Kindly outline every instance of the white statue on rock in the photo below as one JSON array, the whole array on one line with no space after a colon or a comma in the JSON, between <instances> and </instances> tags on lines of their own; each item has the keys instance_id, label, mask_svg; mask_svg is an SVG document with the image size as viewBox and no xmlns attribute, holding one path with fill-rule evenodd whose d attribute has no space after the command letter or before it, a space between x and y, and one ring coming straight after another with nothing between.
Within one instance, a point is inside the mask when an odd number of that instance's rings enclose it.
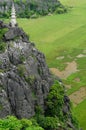
<instances>
[{"instance_id":1,"label":"white statue on rock","mask_svg":"<svg viewBox=\"0 0 86 130\"><path fill-rule=\"evenodd\" d=\"M10 23L12 27L15 27L17 25L16 16L15 6L14 5L14 0L12 3L12 10L11 15L11 19Z\"/></svg>"}]
</instances>

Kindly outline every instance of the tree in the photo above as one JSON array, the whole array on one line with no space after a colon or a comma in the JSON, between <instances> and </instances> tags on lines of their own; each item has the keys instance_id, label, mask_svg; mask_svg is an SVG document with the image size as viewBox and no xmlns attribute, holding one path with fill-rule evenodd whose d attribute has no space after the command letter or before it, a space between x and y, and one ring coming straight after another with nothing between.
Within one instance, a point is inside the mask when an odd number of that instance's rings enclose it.
<instances>
[{"instance_id":1,"label":"tree","mask_svg":"<svg viewBox=\"0 0 86 130\"><path fill-rule=\"evenodd\" d=\"M58 81L55 81L54 85L50 88L50 91L47 98L46 102L47 108L46 113L47 115L55 117L56 116L62 118L63 115L62 110L62 109L64 102L63 98L64 100L64 87L61 85L60 85Z\"/></svg>"}]
</instances>

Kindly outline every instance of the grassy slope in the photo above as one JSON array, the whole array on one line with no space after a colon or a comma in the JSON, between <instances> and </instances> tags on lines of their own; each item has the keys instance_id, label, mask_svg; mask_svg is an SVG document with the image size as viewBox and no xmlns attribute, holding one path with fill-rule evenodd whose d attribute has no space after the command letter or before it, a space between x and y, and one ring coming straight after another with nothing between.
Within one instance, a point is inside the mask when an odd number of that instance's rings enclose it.
<instances>
[{"instance_id":1,"label":"grassy slope","mask_svg":"<svg viewBox=\"0 0 86 130\"><path fill-rule=\"evenodd\" d=\"M83 53L83 51L86 47L86 20L85 16L86 12L85 6L86 2L85 0L79 1L81 0L76 1L72 0L60 0L64 3L62 4L67 4L73 6L72 11L69 11L69 13L60 15L48 16L33 20L29 20L25 19L22 20L18 19L20 26L22 26L27 33L28 34L30 35L30 40L34 41L35 42L38 49L45 53L48 65L50 66L48 67L57 67L61 70L63 70L65 68L66 64L66 62L71 61L73 61L78 54ZM81 71L77 73L70 76L65 82L68 84L70 84L69 79L73 79L71 81L72 86L75 86L69 91L69 95L70 94L76 90L78 90L80 87L85 86L86 82L86 78L85 78L81 76L86 75L85 68L86 61L85 58L81 58L76 60L77 64L78 62L78 69ZM79 75L79 78L82 79L79 83L74 82L74 78L77 78L77 75ZM58 56L62 56L63 55L66 57L62 60L58 60L56 59ZM71 57L70 59L68 56L69 54ZM77 86L76 88L74 87Z\"/></svg>"},{"instance_id":2,"label":"grassy slope","mask_svg":"<svg viewBox=\"0 0 86 130\"><path fill-rule=\"evenodd\" d=\"M86 130L86 100L85 100L77 106L74 110L74 113L80 122L81 124L81 128L82 126L83 130Z\"/></svg>"},{"instance_id":3,"label":"grassy slope","mask_svg":"<svg viewBox=\"0 0 86 130\"><path fill-rule=\"evenodd\" d=\"M78 8L74 8L72 12L69 13L64 15L52 16L51 17L49 16L42 18L40 18L36 20L19 20L20 24L20 26L23 26L25 31L30 34L31 38L30 39L36 42L36 44L37 48L44 52L47 58L47 62L50 67L57 67L57 63L56 58L58 55L62 55L64 50L69 51L70 51L72 47L72 49L76 48L80 49L86 47L85 41L86 35L85 36L86 32L85 26L86 28L85 22L86 24L86 19L85 17L86 11L83 6L81 9L80 10L78 6ZM50 55L53 51L53 53L50 57ZM82 5L84 6L86 5ZM52 60L53 58L53 62Z\"/></svg>"},{"instance_id":4,"label":"grassy slope","mask_svg":"<svg viewBox=\"0 0 86 130\"><path fill-rule=\"evenodd\" d=\"M69 61L73 61L75 58L78 65L78 68L80 71L68 77L68 79L64 81L67 84L71 84L73 88L68 91L68 94L70 94L79 89L80 87L85 86L86 86L86 58L82 58L78 59L76 57L77 55L83 53L83 50L86 50L86 16L85 18L86 12L86 0L61 0L62 3L69 6L73 7L71 11L68 12L70 13L60 15L48 16L37 19L33 20L35 19L27 20L29 19L18 19L19 25L24 28L25 32L29 35L30 35L30 40L35 42L38 49L43 52L46 56L47 64L48 62L49 67L57 67L61 70L65 68L66 64L65 63ZM82 112L83 110L83 106L86 106L86 102L85 101L79 105L75 110L76 114L81 113L84 114L86 111L85 109L83 113ZM82 122L84 122L86 118L83 115L82 118L79 116L79 119L84 129L86 129L86 124ZM65 55L64 56L66 57L62 60L57 60L56 57L61 56ZM77 82L73 80L76 78L80 78L80 82L77 83ZM69 54L71 57L70 59L68 56Z\"/></svg>"}]
</instances>

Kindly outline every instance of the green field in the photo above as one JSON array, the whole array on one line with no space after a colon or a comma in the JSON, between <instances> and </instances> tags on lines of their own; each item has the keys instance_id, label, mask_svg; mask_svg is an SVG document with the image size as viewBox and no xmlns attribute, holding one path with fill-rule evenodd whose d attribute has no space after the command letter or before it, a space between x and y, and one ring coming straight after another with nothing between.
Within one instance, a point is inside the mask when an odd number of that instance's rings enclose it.
<instances>
[{"instance_id":1,"label":"green field","mask_svg":"<svg viewBox=\"0 0 86 130\"><path fill-rule=\"evenodd\" d=\"M69 95L78 90L82 87L86 87L86 57L83 57L77 58L77 55L81 54L86 55L86 0L62 0L60 1L69 8L68 11L69 9L68 13L59 15L56 15L43 17L36 19L18 19L19 26L21 26L30 37L30 41L33 41L36 45L37 48L45 54L47 63L50 68L59 68L59 70L64 70L67 65L67 64L65 63L70 62L75 60L79 71L72 74L65 80L63 80L65 84L69 84L72 86L71 87L68 91L68 95ZM74 111L81 124L82 128L86 129L86 123L85 125L86 117L85 115L86 111L86 101L84 101L76 107ZM64 56L64 59L62 60L58 60L57 57L59 56ZM75 79L78 78L81 80L78 82L76 82Z\"/></svg>"},{"instance_id":2,"label":"green field","mask_svg":"<svg viewBox=\"0 0 86 130\"><path fill-rule=\"evenodd\" d=\"M34 20L35 19L31 20L24 19L22 20L18 20L21 27L23 27L26 32L30 35L30 40L35 42L38 49L42 51L46 56L47 62L50 68L51 67L55 67L59 66L60 69L63 69L64 67L63 61L58 61L60 62L59 64L57 59L56 61L56 57L60 56L61 55L65 55L64 63L66 61L72 60L67 58L67 55L73 52L74 54L77 50L77 54L78 54L85 49L86 45L85 42L86 42L85 38L86 40L86 22L85 13L86 15L85 5L80 6L82 7L78 7L78 6L72 9L73 10L68 12L70 13L60 15L48 16ZM85 0L81 2L83 2L84 3L86 3ZM62 66L60 65L63 64ZM51 54L53 55L50 55ZM75 55L74 56L75 58Z\"/></svg>"},{"instance_id":3,"label":"green field","mask_svg":"<svg viewBox=\"0 0 86 130\"><path fill-rule=\"evenodd\" d=\"M63 80L64 83L68 85L71 85L71 88L67 91L68 95L69 95L78 90L82 87L86 87L86 57L82 57L78 58L76 57L81 54L84 55L86 55L86 0L60 0L62 3L68 7L68 13L49 16L41 17L37 19L18 19L19 26L22 27L25 31L30 37L30 41L33 41L38 49L44 53L46 57L46 61L49 67L52 68L57 68L60 70L64 70L67 65L67 62L75 61L77 64L78 71L70 75L67 79ZM86 117L86 116L84 116L86 112L86 105L86 101L84 101L78 105L75 109L74 111L76 114L81 124L82 128L86 129L86 123L85 125ZM56 58L60 56L64 56L64 59L58 59ZM78 77L80 81L78 82L76 82L76 80ZM80 115L81 113L81 117Z\"/></svg>"},{"instance_id":4,"label":"green field","mask_svg":"<svg viewBox=\"0 0 86 130\"><path fill-rule=\"evenodd\" d=\"M86 129L86 100L85 100L81 103L74 109L74 113L78 119L81 123L81 126L83 129L84 130Z\"/></svg>"},{"instance_id":5,"label":"green field","mask_svg":"<svg viewBox=\"0 0 86 130\"><path fill-rule=\"evenodd\" d=\"M61 70L64 70L67 64L66 63L71 61L76 60L76 61L78 65L79 72L71 77L71 79L74 80L73 77L77 77L78 74L80 79L81 79L80 83L76 84L74 81L72 82L71 80L72 86L78 86L76 90L77 90L81 87L79 86L85 86L86 82L86 78L84 76L86 75L85 68L86 70L85 64L86 66L86 62L85 57L80 58L76 58L77 55L82 54L86 54L86 51L85 53L82 51L86 50L86 17L85 19L86 10L85 6L86 2L85 0L79 1L81 0L76 1L72 0L61 0L63 3L64 4L70 7L68 13L60 15L58 15L48 16L36 19L19 19L18 22L20 26L24 28L25 32L30 36L30 40L34 42L35 42L37 48L45 54L47 63L49 67L58 68ZM58 55L59 56L64 56L64 59L62 60L57 60ZM68 85L68 81L69 80L65 81Z\"/></svg>"}]
</instances>

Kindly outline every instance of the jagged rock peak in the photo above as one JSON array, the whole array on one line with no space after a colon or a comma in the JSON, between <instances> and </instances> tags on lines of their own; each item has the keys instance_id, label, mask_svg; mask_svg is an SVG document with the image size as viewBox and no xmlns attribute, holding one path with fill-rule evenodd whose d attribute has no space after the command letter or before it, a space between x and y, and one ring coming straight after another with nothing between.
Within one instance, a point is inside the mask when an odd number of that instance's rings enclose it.
<instances>
[{"instance_id":1,"label":"jagged rock peak","mask_svg":"<svg viewBox=\"0 0 86 130\"><path fill-rule=\"evenodd\" d=\"M18 117L19 118L24 118L22 117L28 118L32 117L35 113L35 106L40 105L44 110L44 101L49 91L50 86L52 85L53 81L52 77L46 64L44 55L35 48L34 44L29 41L28 40L25 33L24 34L23 30L18 27L12 28L5 24L2 21L0 27L3 28L8 27L9 29L4 36L4 41L6 45L6 48L4 52L0 53L0 117L4 117L8 115L14 115ZM20 36L19 34L20 34L19 31L22 32ZM17 36L17 40L16 38Z\"/></svg>"}]
</instances>

